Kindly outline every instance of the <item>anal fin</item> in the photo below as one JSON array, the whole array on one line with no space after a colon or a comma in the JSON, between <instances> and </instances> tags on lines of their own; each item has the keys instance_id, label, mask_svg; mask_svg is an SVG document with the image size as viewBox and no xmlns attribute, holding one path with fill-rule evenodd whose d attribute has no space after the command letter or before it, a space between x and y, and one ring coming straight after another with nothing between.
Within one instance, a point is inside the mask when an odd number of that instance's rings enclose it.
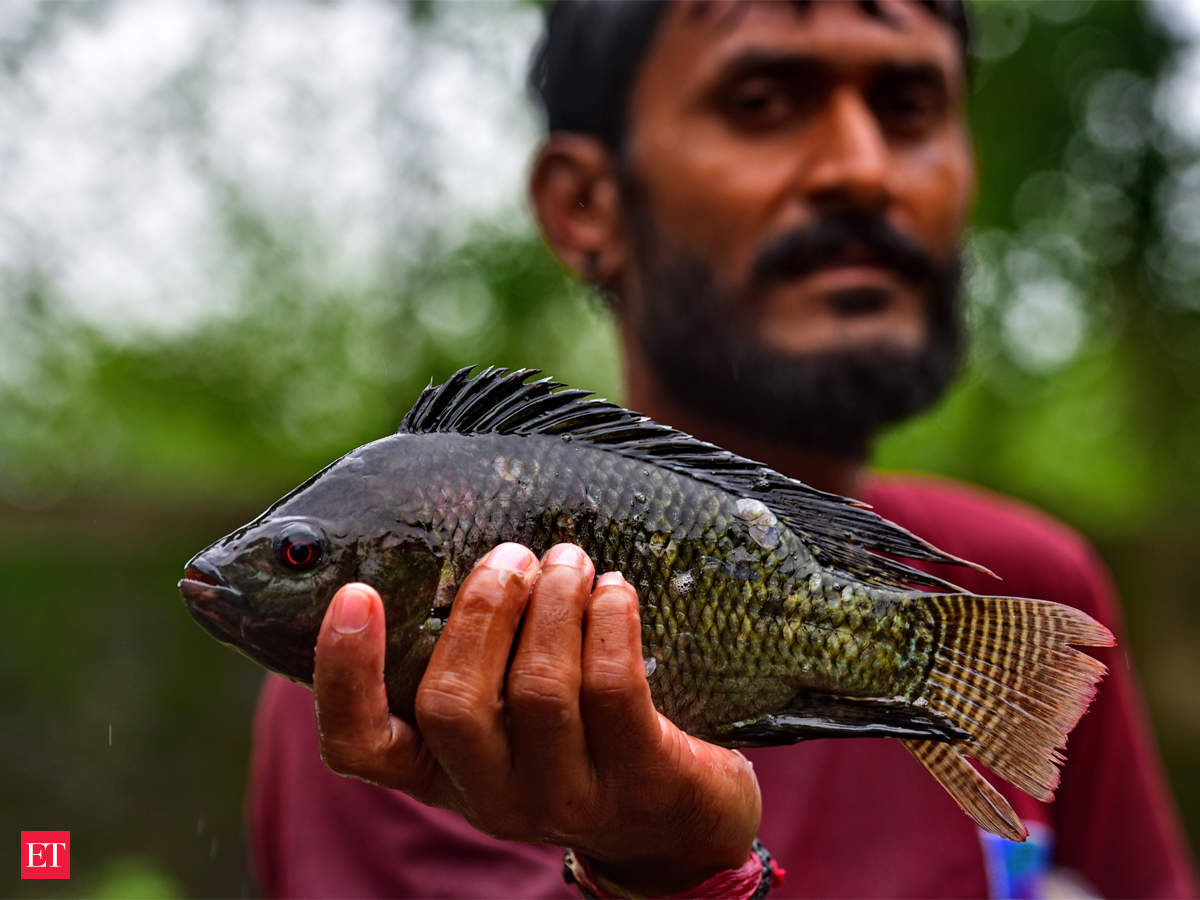
<instances>
[{"instance_id":1,"label":"anal fin","mask_svg":"<svg viewBox=\"0 0 1200 900\"><path fill-rule=\"evenodd\" d=\"M796 697L785 710L756 719L734 722L709 740L728 746L747 747L789 744L811 739L881 737L916 739L931 742L958 741L968 736L943 719L921 711L906 703L856 698L848 698L806 693Z\"/></svg>"},{"instance_id":2,"label":"anal fin","mask_svg":"<svg viewBox=\"0 0 1200 900\"><path fill-rule=\"evenodd\" d=\"M1028 830L1007 801L961 754L956 747L948 743L905 739L904 745L951 796L965 813L984 829L1012 841L1023 842L1028 834Z\"/></svg>"}]
</instances>

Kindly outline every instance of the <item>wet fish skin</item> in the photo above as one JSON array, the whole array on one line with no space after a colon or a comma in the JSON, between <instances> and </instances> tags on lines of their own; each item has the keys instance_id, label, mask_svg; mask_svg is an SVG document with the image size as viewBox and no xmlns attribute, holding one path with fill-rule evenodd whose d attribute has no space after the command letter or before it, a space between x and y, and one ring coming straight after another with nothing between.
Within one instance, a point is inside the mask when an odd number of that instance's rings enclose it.
<instances>
[{"instance_id":1,"label":"wet fish skin","mask_svg":"<svg viewBox=\"0 0 1200 900\"><path fill-rule=\"evenodd\" d=\"M1087 706L1104 667L1067 645L1110 643L1111 634L1082 613L1039 601L923 591L908 586L953 587L877 553L962 563L844 499L827 495L631 413L540 382L525 384L529 373L488 370L472 380L463 370L443 386L426 390L396 435L367 444L327 467L250 523L192 558L180 588L194 617L215 636L274 671L311 685L315 642L326 607L340 584L361 580L380 590L387 619L386 683L391 710L411 719L415 693L458 588L475 561L500 541L521 541L539 554L560 541L582 545L599 571L620 570L639 593L646 672L655 705L685 731L726 746L780 744L816 737L897 736L981 826L1016 840L1025 830L1009 806L962 758L973 755L1034 796L1047 797L1057 782L1057 749ZM321 536L324 552L317 564L299 571L282 563L278 540L301 523Z\"/></svg>"},{"instance_id":2,"label":"wet fish skin","mask_svg":"<svg viewBox=\"0 0 1200 900\"><path fill-rule=\"evenodd\" d=\"M858 619L858 632L847 631L840 588L827 579L812 580L811 553L770 511L691 479L601 451L548 438L430 436L430 462L447 455L446 442L458 443L464 457L454 469L463 480L449 490L463 498L448 516L439 509L437 488L427 500L436 540L459 562L469 561L502 539L520 540L539 553L561 541L581 544L600 571L620 570L637 590L641 601L644 654L654 661L649 685L658 708L687 731L717 740L725 726L780 708L801 687L894 697L915 687L915 679L901 676L905 650L886 629L896 628L901 640L913 644L912 629L893 617ZM853 664L859 642L872 628L891 650ZM746 506L759 515L753 526L747 522Z\"/></svg>"},{"instance_id":3,"label":"wet fish skin","mask_svg":"<svg viewBox=\"0 0 1200 900\"><path fill-rule=\"evenodd\" d=\"M279 644L313 646L327 602L342 583L360 579L380 589L388 625L387 678L391 708L410 717L416 688L456 589L477 559L502 540L517 540L539 553L564 540L581 545L600 571L621 570L641 598L645 656L655 661L649 683L657 706L682 728L700 736L717 737L722 727L779 708L800 686L899 697L916 689L910 655L921 648L920 628L898 614L875 616L878 600L863 592L843 597L841 586L828 577L813 578L810 552L768 509L674 473L553 437L435 434L390 436L353 452L254 524L233 534L198 556L241 589L246 620L255 622L256 645L239 649L289 677L312 684L311 654L281 667L268 634L277 627ZM329 560L317 573L293 573L276 560L273 547L279 529L301 520L325 533ZM886 642L861 668L854 666L867 635Z\"/></svg>"}]
</instances>

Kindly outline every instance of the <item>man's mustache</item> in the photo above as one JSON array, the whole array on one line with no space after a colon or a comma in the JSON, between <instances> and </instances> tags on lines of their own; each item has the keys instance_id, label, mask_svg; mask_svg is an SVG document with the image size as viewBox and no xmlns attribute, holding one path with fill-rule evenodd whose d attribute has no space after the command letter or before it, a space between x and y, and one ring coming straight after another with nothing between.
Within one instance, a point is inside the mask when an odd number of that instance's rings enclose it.
<instances>
[{"instance_id":1,"label":"man's mustache","mask_svg":"<svg viewBox=\"0 0 1200 900\"><path fill-rule=\"evenodd\" d=\"M895 229L879 216L858 214L834 214L824 216L805 226L782 234L770 241L757 256L751 268L750 287L754 290L776 282L805 276L823 267L838 263L876 265L892 270L910 282L921 284L936 280L946 267L918 244Z\"/></svg>"}]
</instances>

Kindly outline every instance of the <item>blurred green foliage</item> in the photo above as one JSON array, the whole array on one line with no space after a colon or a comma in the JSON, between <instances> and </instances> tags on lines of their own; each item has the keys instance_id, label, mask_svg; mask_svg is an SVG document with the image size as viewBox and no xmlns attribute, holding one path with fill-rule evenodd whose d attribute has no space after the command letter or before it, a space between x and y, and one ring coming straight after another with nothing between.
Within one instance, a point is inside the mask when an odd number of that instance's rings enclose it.
<instances>
[{"instance_id":1,"label":"blurred green foliage","mask_svg":"<svg viewBox=\"0 0 1200 900\"><path fill-rule=\"evenodd\" d=\"M187 619L172 587L185 559L340 453L392 430L422 385L470 362L539 367L572 384L619 397L615 338L604 308L565 276L522 217L477 222L454 240L434 234L377 252L346 283L321 276L322 238L235 181L212 177L224 250L219 304L184 327L156 331L77 313L88 305L57 277L64 261L36 249L0 257L0 584L13 611L0 677L7 686L0 757L7 781L0 814L14 828L72 828L75 881L45 886L48 895L148 896L253 894L240 825L249 722L260 671L213 642ZM968 371L942 408L886 438L878 456L883 467L945 473L1027 499L1086 531L1111 564L1126 603L1129 628L1170 772L1195 846L1200 845L1200 702L1197 697L1200 575L1192 560L1200 535L1200 235L1171 213L1200 191L1200 152L1170 131L1170 111L1151 112L1177 51L1136 3L979 3L981 38L972 78L971 116L982 177L972 226L969 316L975 338ZM73 15L56 4L7 47L7 75L18 87L31 59L119 3ZM424 3L395 13L413 28L434 28L445 8ZM205 120L202 103L190 92L188 122ZM0 235L16 233L0 199ZM381 109L408 102L400 84Z\"/></svg>"}]
</instances>

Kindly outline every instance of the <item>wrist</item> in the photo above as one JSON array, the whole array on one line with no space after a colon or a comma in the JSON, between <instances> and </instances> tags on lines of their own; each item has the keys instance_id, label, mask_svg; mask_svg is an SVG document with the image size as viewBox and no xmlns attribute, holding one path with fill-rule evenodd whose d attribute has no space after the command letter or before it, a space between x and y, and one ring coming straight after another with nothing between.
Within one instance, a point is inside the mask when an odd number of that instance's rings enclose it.
<instances>
[{"instance_id":1,"label":"wrist","mask_svg":"<svg viewBox=\"0 0 1200 900\"><path fill-rule=\"evenodd\" d=\"M739 862L725 866L716 863L697 865L694 860L690 864L678 865L658 861L621 864L601 863L569 850L564 853L564 877L568 883L577 883L585 897L608 898L681 897L707 898L712 897L731 898L735 900L758 900L766 895L769 889L782 881L785 871L775 863L762 843L755 839L748 853L742 855Z\"/></svg>"},{"instance_id":2,"label":"wrist","mask_svg":"<svg viewBox=\"0 0 1200 900\"><path fill-rule=\"evenodd\" d=\"M699 856L684 860L651 859L617 863L582 857L599 882L620 891L613 896L646 897L661 897L676 894L690 895L694 888L720 873L739 868L747 861L747 852L739 852L735 857L719 860Z\"/></svg>"}]
</instances>

